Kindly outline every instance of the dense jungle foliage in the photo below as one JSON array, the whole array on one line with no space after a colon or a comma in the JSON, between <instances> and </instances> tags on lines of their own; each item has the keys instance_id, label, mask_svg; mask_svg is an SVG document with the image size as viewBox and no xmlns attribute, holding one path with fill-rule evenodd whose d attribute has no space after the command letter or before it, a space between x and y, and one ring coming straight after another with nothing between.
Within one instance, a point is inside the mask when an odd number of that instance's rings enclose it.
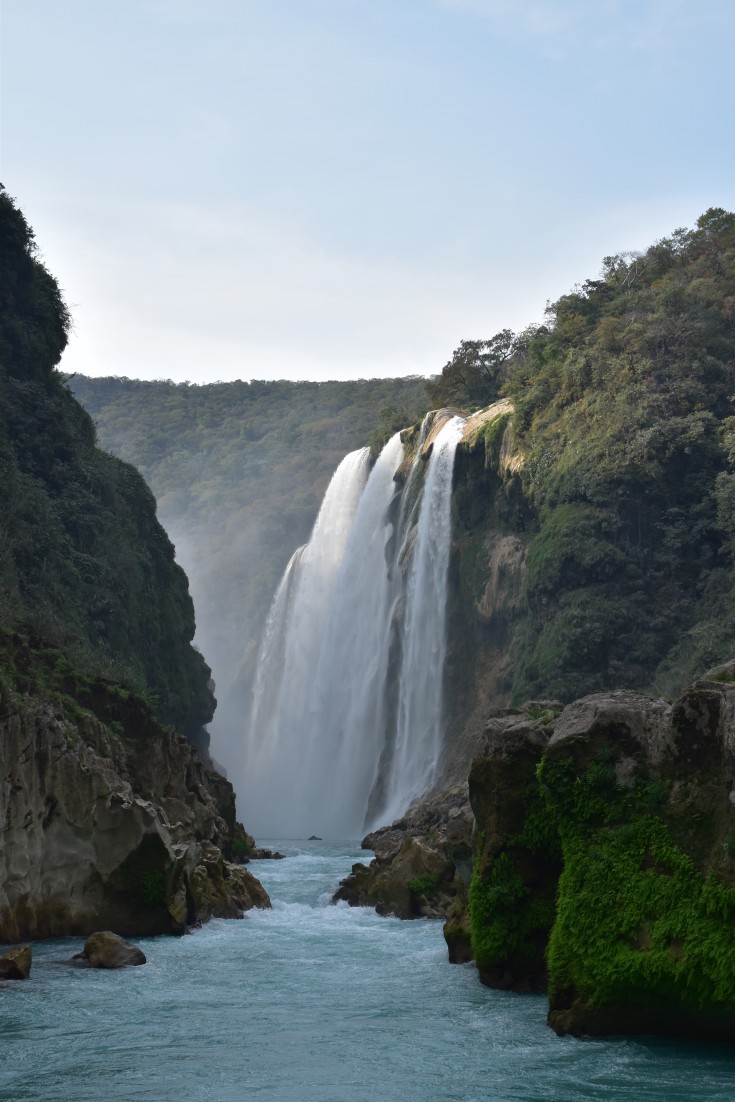
<instances>
[{"instance_id":1,"label":"dense jungle foliage","mask_svg":"<svg viewBox=\"0 0 735 1102\"><path fill-rule=\"evenodd\" d=\"M192 582L203 645L214 666L221 692L244 656L246 671L252 672L254 653L273 593L292 552L308 538L329 479L347 451L370 444L375 450L398 428L414 420L426 407L425 380L417 378L359 380L352 382L237 382L197 385L74 376L70 387L95 420L102 445L139 467L155 493L161 517Z\"/></svg>"},{"instance_id":2,"label":"dense jungle foliage","mask_svg":"<svg viewBox=\"0 0 735 1102\"><path fill-rule=\"evenodd\" d=\"M69 692L86 679L115 678L145 694L154 704L159 717L194 738L214 712L207 665L190 643L194 633L194 614L185 574L174 562L172 544L156 519L154 498L137 470L96 448L93 422L70 393L56 367L65 346L70 319L56 283L39 260L32 230L6 191L0 188L0 513L3 522L0 549L0 675L24 689L31 669L43 671L43 688Z\"/></svg>"},{"instance_id":3,"label":"dense jungle foliage","mask_svg":"<svg viewBox=\"0 0 735 1102\"><path fill-rule=\"evenodd\" d=\"M522 699L541 694L569 699L603 687L646 686L669 696L702 670L735 650L735 408L735 215L715 207L704 213L692 231L678 230L643 253L606 257L600 279L588 281L548 307L546 324L515 336L505 331L489 342L465 342L430 389L444 401L470 405L476 388L486 386L481 400L503 394L513 401L515 444L525 458L519 478L527 508L522 524L530 540L524 589L525 619L516 647L515 697Z\"/></svg>"}]
</instances>

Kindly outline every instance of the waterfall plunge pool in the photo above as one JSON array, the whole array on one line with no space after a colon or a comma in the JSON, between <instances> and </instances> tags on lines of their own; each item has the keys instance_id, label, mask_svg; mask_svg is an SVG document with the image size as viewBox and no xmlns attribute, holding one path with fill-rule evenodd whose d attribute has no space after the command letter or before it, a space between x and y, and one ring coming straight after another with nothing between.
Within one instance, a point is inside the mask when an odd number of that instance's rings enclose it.
<instances>
[{"instance_id":1,"label":"waterfall plunge pool","mask_svg":"<svg viewBox=\"0 0 735 1102\"><path fill-rule=\"evenodd\" d=\"M288 859L256 863L253 868L272 896L272 912L252 912L242 921L215 921L185 938L138 939L150 962L144 967L112 972L73 969L59 964L81 948L81 938L36 943L30 980L0 985L0 1029L3 1047L0 1090L1 1102L247 1102L593 1102L731 1102L735 1094L735 1053L728 1048L651 1039L577 1040L557 1037L545 1026L545 998L495 992L480 985L473 967L448 964L439 921L385 919L368 910L329 905L329 896L354 861L366 858L356 844L276 843Z\"/></svg>"}]
</instances>

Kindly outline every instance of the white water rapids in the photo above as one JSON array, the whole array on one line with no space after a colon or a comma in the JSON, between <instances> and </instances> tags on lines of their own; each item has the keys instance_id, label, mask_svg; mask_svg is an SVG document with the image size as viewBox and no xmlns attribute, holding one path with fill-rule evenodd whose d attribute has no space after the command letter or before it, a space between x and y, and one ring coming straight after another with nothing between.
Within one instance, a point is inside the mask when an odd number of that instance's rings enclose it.
<instances>
[{"instance_id":1,"label":"white water rapids","mask_svg":"<svg viewBox=\"0 0 735 1102\"><path fill-rule=\"evenodd\" d=\"M446 646L445 613L451 529L450 511L454 455L465 422L454 416L436 434L428 463L418 454L402 495L394 479L404 456L399 433L388 442L368 476L368 449L351 453L340 464L327 491L309 543L293 555L274 599L261 645L239 794L249 828L262 836L359 837L368 819L383 823L401 814L433 781L442 748L442 684ZM429 420L422 425L421 445L428 430Z\"/></svg>"}]
</instances>

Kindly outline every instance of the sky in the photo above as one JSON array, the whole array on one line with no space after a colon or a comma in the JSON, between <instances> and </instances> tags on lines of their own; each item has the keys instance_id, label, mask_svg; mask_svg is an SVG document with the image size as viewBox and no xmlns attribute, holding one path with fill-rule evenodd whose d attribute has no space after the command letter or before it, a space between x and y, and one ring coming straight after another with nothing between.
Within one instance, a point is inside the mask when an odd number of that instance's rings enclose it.
<instances>
[{"instance_id":1,"label":"sky","mask_svg":"<svg viewBox=\"0 0 735 1102\"><path fill-rule=\"evenodd\" d=\"M339 379L438 373L462 339L483 339L506 327L518 330L542 320L545 303L599 273L603 256L645 247L715 205L735 210L734 80L735 4L732 0L124 0L1 0L0 178L34 228L44 261L61 284L74 317L74 331L61 365L68 372L199 382L236 379Z\"/></svg>"}]
</instances>

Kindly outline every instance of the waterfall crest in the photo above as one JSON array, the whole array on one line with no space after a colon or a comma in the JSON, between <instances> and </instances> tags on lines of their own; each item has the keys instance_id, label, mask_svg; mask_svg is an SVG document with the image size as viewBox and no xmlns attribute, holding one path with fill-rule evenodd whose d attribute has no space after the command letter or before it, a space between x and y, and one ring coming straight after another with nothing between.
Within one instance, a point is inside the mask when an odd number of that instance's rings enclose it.
<instances>
[{"instance_id":1,"label":"waterfall crest","mask_svg":"<svg viewBox=\"0 0 735 1102\"><path fill-rule=\"evenodd\" d=\"M395 479L404 455L399 433L388 442L368 476L369 450L351 453L339 466L328 489L309 542L295 553L276 592L261 643L245 758L242 808L250 828L262 835L297 837L317 833L324 837L359 837L367 819L383 822L404 812L409 802L432 783L442 747L442 683L446 644L444 624L450 537L450 508L454 455L464 422L458 416L446 422L435 436L428 465L420 453L432 422L428 414L421 430L416 458L401 494Z\"/></svg>"}]
</instances>

